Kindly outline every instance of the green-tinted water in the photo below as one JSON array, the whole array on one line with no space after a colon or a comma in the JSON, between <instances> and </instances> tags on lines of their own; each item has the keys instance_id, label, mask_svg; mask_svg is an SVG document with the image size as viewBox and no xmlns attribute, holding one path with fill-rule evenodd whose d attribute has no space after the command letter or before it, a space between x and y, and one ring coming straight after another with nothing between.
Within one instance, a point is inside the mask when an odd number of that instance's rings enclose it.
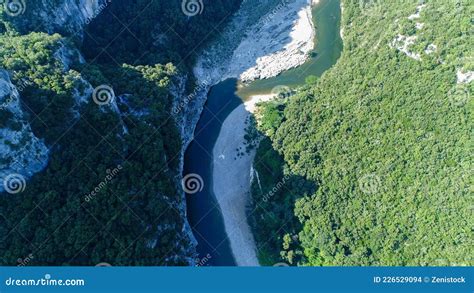
<instances>
[{"instance_id":1,"label":"green-tinted water","mask_svg":"<svg viewBox=\"0 0 474 293\"><path fill-rule=\"evenodd\" d=\"M334 65L340 56L343 44L340 34L340 24L341 12L339 0L321 0L319 4L313 7L313 22L316 28L315 48L311 58L303 65L285 72L276 77L264 80L253 81L248 87L240 85L237 94L245 100L251 95L272 93L271 92L274 87L282 85L292 87L299 86L305 83L306 77L310 75L320 76L327 70Z\"/></svg>"}]
</instances>

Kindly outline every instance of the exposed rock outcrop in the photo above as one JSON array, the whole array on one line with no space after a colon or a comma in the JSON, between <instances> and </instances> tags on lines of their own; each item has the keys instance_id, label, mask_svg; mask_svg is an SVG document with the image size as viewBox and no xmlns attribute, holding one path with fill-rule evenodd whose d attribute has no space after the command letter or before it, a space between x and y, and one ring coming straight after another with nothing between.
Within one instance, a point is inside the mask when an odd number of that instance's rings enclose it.
<instances>
[{"instance_id":1,"label":"exposed rock outcrop","mask_svg":"<svg viewBox=\"0 0 474 293\"><path fill-rule=\"evenodd\" d=\"M208 79L219 81L229 78L237 78L243 81L248 81L273 77L288 69L298 66L305 62L314 46L314 27L312 20L310 2L306 0L287 0L283 1L267 0L265 1L243 1L241 7L230 23L225 29L221 37L205 51L199 59L194 72L199 80Z\"/></svg>"},{"instance_id":2,"label":"exposed rock outcrop","mask_svg":"<svg viewBox=\"0 0 474 293\"><path fill-rule=\"evenodd\" d=\"M27 179L47 166L49 151L43 141L39 139L34 135L30 126L21 107L19 93L15 86L11 83L8 72L4 70L0 70L0 181L4 183L7 177L14 174L22 176ZM0 192L4 191L4 184L0 184Z\"/></svg>"},{"instance_id":3,"label":"exposed rock outcrop","mask_svg":"<svg viewBox=\"0 0 474 293\"><path fill-rule=\"evenodd\" d=\"M457 83L459 84L463 84L461 83L467 84L474 80L474 71L469 71L465 72L461 70L458 70L457 73Z\"/></svg>"},{"instance_id":4,"label":"exposed rock outcrop","mask_svg":"<svg viewBox=\"0 0 474 293\"><path fill-rule=\"evenodd\" d=\"M83 30L84 26L89 23L103 11L111 2L111 0L59 0L55 1L47 0L39 0L25 3L25 13L20 17L14 17L12 20L20 31L44 31L50 33L55 33L57 32L70 35L74 37L82 38Z\"/></svg>"}]
</instances>

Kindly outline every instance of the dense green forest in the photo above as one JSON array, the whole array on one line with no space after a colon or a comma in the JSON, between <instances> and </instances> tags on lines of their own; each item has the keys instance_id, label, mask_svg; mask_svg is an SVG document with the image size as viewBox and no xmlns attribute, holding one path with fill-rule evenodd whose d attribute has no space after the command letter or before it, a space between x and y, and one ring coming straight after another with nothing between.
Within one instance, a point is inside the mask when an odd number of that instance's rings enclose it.
<instances>
[{"instance_id":1,"label":"dense green forest","mask_svg":"<svg viewBox=\"0 0 474 293\"><path fill-rule=\"evenodd\" d=\"M267 136L258 149L255 168L260 174L261 189L257 183L253 183L252 194L255 211L251 218L262 264L270 265L283 261L295 265L331 266L336 265L419 265L423 266L474 265L472 190L473 83L457 83L457 72L473 71L474 31L472 19L474 5L472 1L347 1L343 3L344 52L338 63L315 82L311 81L290 98L267 103L259 110L259 130ZM418 59L409 56L393 43L398 35L417 37L407 53L420 54ZM408 17L416 13L420 9L419 17Z\"/></svg>"},{"instance_id":2,"label":"dense green forest","mask_svg":"<svg viewBox=\"0 0 474 293\"><path fill-rule=\"evenodd\" d=\"M187 66L193 62L193 53L211 39L211 32L225 23L226 16L238 7L239 1L214 1L199 17L191 18L182 13L180 3L173 1L114 1L87 26L83 40L65 28L55 34L43 33L47 19L41 19L42 4L29 2L24 17L13 17L2 11L0 18L0 68L10 71L14 85L26 79L28 84L20 93L21 102L35 135L45 141L51 152L48 166L29 181L26 190L20 194L10 195L5 193L0 195L0 265L17 265L17 260L29 256L30 265L93 265L104 262L114 265L186 265L192 255L193 247L182 231L184 220L179 210L183 200L177 186L179 156L181 147L180 135L171 116L172 97L170 87L176 79L189 73ZM87 91L88 82L93 88L103 85L113 88L117 108L108 105L98 106ZM90 103L79 103L74 99L78 95L85 95ZM67 67L58 52L67 58ZM80 52L85 56L85 62L80 60Z\"/></svg>"},{"instance_id":3,"label":"dense green forest","mask_svg":"<svg viewBox=\"0 0 474 293\"><path fill-rule=\"evenodd\" d=\"M473 83L457 83L456 73L474 71L473 2L468 0L399 1L343 0L344 51L338 63L320 78L309 78L306 85L294 90L295 94L262 105L257 114L259 131L265 135L258 148L255 164L260 180L252 185L253 211L250 221L255 233L261 264L270 265L283 261L293 265L473 265L472 160ZM0 7L0 69L8 69L16 86L23 85L20 95L22 108L35 135L44 141L51 151L48 166L30 180L22 194L0 194L0 265L17 265L19 260L28 256L30 265L94 265L105 262L115 265L186 265L193 248L182 230L184 220L179 210L182 201L177 182L181 140L170 111L172 104L171 86L180 76L189 75L197 51L214 38L241 1L233 0L203 0L205 8L198 17L190 17L182 13L180 1L114 0L89 22L82 35L65 27L46 33L49 10L41 12L45 1L29 1L23 16L10 16ZM117 108L93 104L89 84L92 89L106 84L114 90ZM14 127L11 114L3 106L0 110L0 127ZM78 103L77 95L85 95L90 103ZM414 42L405 48L399 44L408 38ZM53 7L69 0L48 1ZM63 54L69 64L57 56Z\"/></svg>"},{"instance_id":4,"label":"dense green forest","mask_svg":"<svg viewBox=\"0 0 474 293\"><path fill-rule=\"evenodd\" d=\"M2 241L0 245L4 265L15 265L17 258L34 254L33 264L61 265L65 264L90 265L106 261L115 264L167 264L163 257L189 244L179 242L179 230L183 220L159 195L170 197L170 201L179 200L179 194L173 181L177 164L176 149L180 146L179 136L172 121L167 119L171 103L167 87L176 70L172 65L162 66L125 66L120 70L116 68L103 76L117 91L131 95L130 100L139 99L138 105L146 103L147 114L139 118L128 114L124 122L129 131L124 134L117 115L111 108L101 109L94 103L85 104L80 110L80 118L75 119L71 110L73 102L72 91L79 72L72 69L63 76L62 67L52 56L60 41L60 35L49 36L42 33L33 33L26 36L1 38L0 60L3 68L20 72L34 82L22 92L22 101L35 113L31 113L31 124L35 134L43 138L53 150L48 167L28 183L28 188L19 196L0 196ZM160 225L168 225L170 228L155 249L147 249L147 242L156 237ZM104 181L115 169L114 178L90 200L86 196Z\"/></svg>"},{"instance_id":5,"label":"dense green forest","mask_svg":"<svg viewBox=\"0 0 474 293\"><path fill-rule=\"evenodd\" d=\"M140 0L136 1L120 0L114 0L104 12L87 29L83 47L83 51L88 57L96 62L140 64L151 64L167 62L173 62L177 65L192 65L199 50L216 36L222 28L224 24L240 5L240 0L208 0L202 2L202 13L195 17L189 17L181 11L182 1L160 1Z\"/></svg>"}]
</instances>

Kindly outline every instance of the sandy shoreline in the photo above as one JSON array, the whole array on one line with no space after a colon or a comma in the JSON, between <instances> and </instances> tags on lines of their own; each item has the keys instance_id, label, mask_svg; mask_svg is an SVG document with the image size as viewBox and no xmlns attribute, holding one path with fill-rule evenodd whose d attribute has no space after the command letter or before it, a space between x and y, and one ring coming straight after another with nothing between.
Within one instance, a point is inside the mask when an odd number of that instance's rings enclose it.
<instances>
[{"instance_id":1,"label":"sandy shoreline","mask_svg":"<svg viewBox=\"0 0 474 293\"><path fill-rule=\"evenodd\" d=\"M225 120L213 150L213 189L223 214L225 228L230 241L231 246L234 257L238 266L259 266L257 255L255 241L247 220L246 210L250 199L251 176L253 161L256 154L256 148L247 153L245 151L245 129L247 125L245 123L256 109L256 103L263 101L268 101L276 95L260 95L258 96L253 96L250 100L236 108ZM238 156L238 152L244 152L244 156ZM236 150L241 146L241 151Z\"/></svg>"}]
</instances>

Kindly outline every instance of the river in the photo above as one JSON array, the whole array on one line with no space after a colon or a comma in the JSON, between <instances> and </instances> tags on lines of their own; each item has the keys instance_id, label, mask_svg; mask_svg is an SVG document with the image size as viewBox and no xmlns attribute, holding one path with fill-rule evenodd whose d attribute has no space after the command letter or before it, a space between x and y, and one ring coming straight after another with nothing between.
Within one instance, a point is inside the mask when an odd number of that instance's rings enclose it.
<instances>
[{"instance_id":1,"label":"river","mask_svg":"<svg viewBox=\"0 0 474 293\"><path fill-rule=\"evenodd\" d=\"M197 248L202 264L214 266L232 266L236 264L224 226L222 214L213 191L212 175L213 167L213 149L224 121L230 113L251 95L270 93L274 87L281 85L290 86L296 86L304 84L305 78L309 75L321 76L324 72L335 64L342 51L342 41L340 35L340 0L322 0L313 9L313 20L316 27L316 46L311 58L302 66L287 71L274 78L255 81L248 85L241 85L236 79L230 79L222 82L211 88L202 114L195 131L195 137L185 153L184 164L184 174L199 174L203 180L202 191L186 195L188 220L198 244Z\"/></svg>"}]
</instances>

